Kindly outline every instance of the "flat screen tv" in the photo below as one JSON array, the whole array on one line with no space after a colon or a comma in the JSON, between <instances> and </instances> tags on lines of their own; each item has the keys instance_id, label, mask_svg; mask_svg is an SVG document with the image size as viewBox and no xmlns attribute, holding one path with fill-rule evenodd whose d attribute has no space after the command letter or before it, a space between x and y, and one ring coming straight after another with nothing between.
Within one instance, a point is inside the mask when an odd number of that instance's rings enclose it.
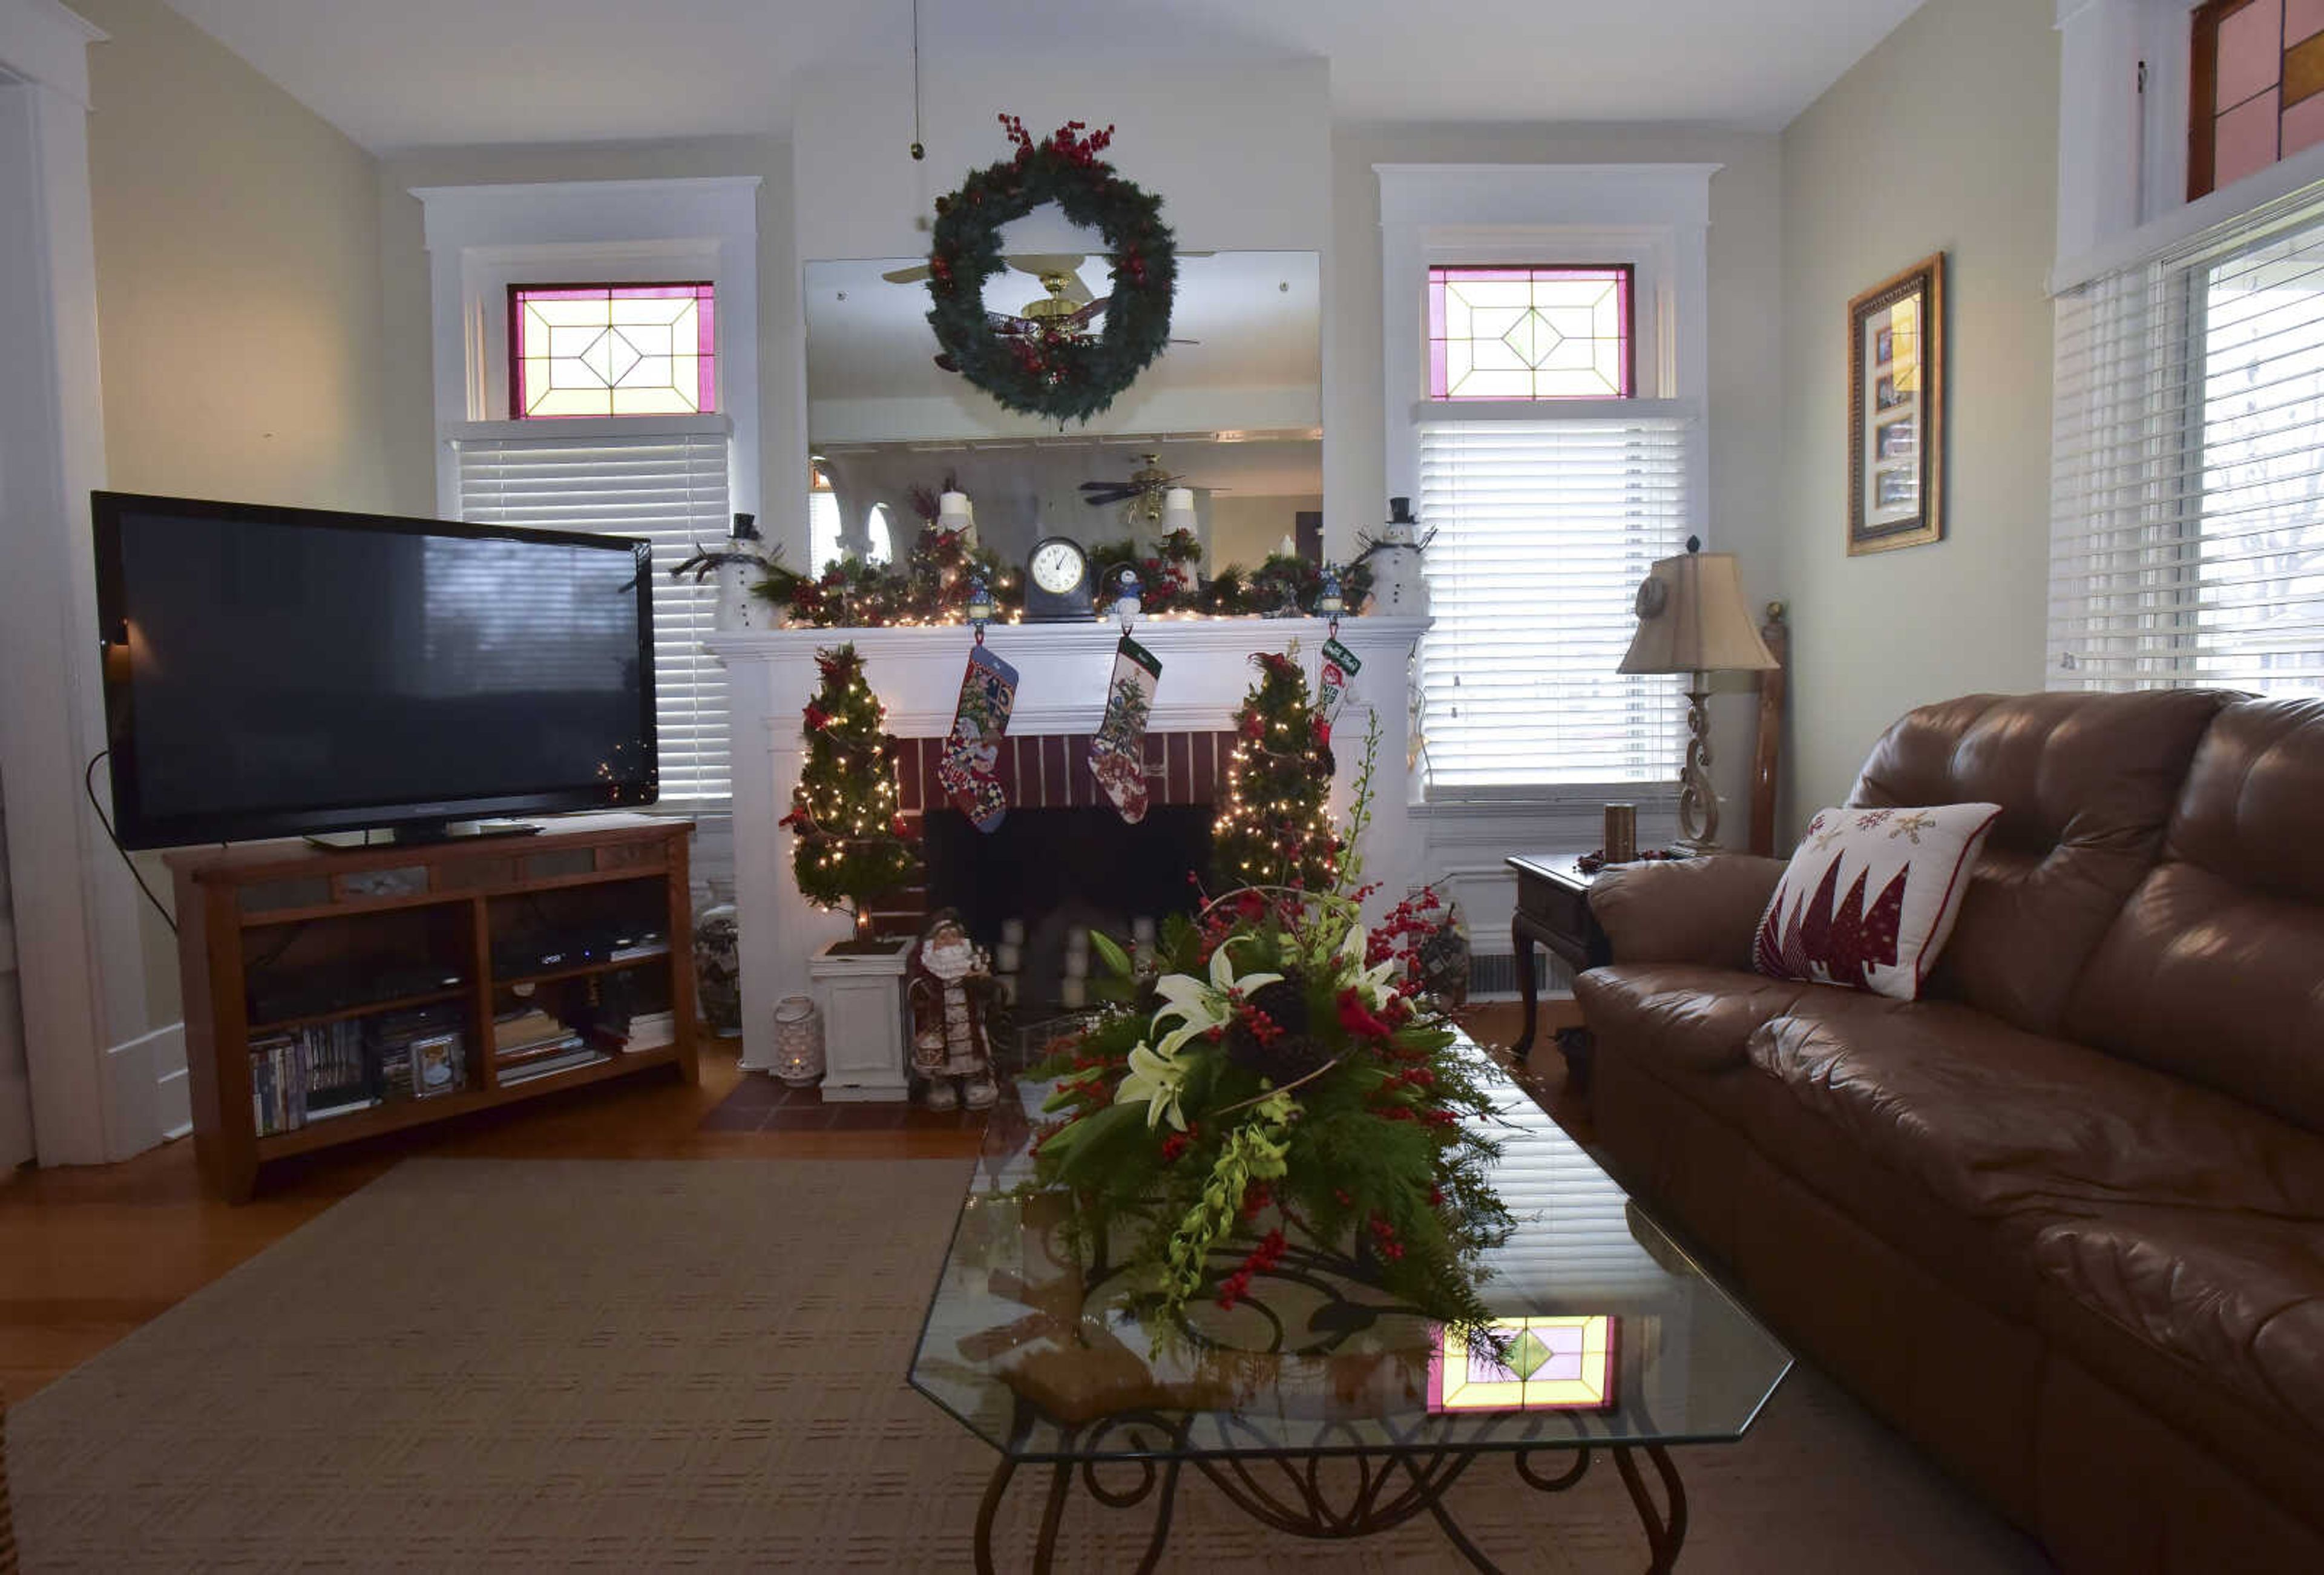
<instances>
[{"instance_id":1,"label":"flat screen tv","mask_svg":"<svg viewBox=\"0 0 2324 1575\"><path fill-rule=\"evenodd\" d=\"M92 504L113 794L121 843L138 849L392 825L407 835L437 834L456 820L650 804L658 797L650 566L647 543L626 538L97 492Z\"/></svg>"}]
</instances>

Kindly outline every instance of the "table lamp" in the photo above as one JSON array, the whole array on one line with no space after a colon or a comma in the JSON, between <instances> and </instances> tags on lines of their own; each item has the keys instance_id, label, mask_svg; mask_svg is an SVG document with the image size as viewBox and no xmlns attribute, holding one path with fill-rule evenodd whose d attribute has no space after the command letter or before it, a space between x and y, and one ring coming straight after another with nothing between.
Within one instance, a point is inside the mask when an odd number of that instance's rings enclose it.
<instances>
[{"instance_id":1,"label":"table lamp","mask_svg":"<svg viewBox=\"0 0 2324 1575\"><path fill-rule=\"evenodd\" d=\"M1710 672L1770 669L1779 666L1757 632L1742 594L1734 554L1700 552L1700 539L1689 538L1687 553L1655 562L1635 596L1638 627L1618 670L1624 674L1689 674L1688 744L1680 778L1679 846L1698 854L1717 851L1719 806L1709 772L1711 757L1706 709Z\"/></svg>"}]
</instances>

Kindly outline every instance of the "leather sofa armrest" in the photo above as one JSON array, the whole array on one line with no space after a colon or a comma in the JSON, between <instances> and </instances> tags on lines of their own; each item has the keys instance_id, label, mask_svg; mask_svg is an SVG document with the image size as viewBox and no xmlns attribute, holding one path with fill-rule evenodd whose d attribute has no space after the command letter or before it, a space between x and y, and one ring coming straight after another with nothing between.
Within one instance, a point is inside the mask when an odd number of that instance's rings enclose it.
<instances>
[{"instance_id":1,"label":"leather sofa armrest","mask_svg":"<svg viewBox=\"0 0 2324 1575\"><path fill-rule=\"evenodd\" d=\"M1609 870L1591 884L1589 898L1592 913L1608 937L1616 962L1684 962L1750 971L1754 941L1760 918L1787 865L1786 861L1738 853L1723 853L1682 861L1645 862Z\"/></svg>"}]
</instances>

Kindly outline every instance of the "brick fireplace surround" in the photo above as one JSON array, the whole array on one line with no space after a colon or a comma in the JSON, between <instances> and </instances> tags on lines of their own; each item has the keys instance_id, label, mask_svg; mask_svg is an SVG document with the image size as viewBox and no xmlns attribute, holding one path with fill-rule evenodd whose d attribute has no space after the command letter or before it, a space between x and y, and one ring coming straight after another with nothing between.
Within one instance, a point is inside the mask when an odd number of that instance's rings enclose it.
<instances>
[{"instance_id":1,"label":"brick fireplace surround","mask_svg":"<svg viewBox=\"0 0 2324 1575\"><path fill-rule=\"evenodd\" d=\"M847 935L845 916L819 913L799 896L791 869L789 837L778 824L801 773L801 711L817 685L815 651L853 640L900 744L899 770L903 812L911 818L946 802L933 776L937 746L950 725L970 642L964 628L940 628L791 631L714 636L706 644L728 666L736 879L746 1070L772 1064L772 1009L783 996L808 992L808 959L825 944ZM1312 677L1328 629L1320 620L1163 619L1139 625L1136 638L1164 663L1148 737L1148 774L1157 804L1207 802L1222 788L1232 716L1256 677L1252 654L1296 648ZM1111 623L994 627L988 644L1019 670L1020 683L999 768L1013 805L1029 808L1102 804L1086 766L1089 739L1101 717L1119 629ZM1342 622L1339 637L1364 663L1334 727L1340 774L1334 802L1343 807L1370 717L1381 723L1374 818L1362 849L1368 877L1397 892L1416 876L1406 760L1408 662L1426 620L1365 616ZM885 915L889 928L913 928L926 898L913 892Z\"/></svg>"}]
</instances>

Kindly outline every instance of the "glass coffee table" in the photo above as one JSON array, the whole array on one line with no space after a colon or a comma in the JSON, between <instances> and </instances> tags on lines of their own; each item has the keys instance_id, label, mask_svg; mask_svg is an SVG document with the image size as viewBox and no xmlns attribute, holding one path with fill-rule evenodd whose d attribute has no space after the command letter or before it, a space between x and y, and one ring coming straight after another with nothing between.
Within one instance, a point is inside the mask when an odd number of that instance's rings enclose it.
<instances>
[{"instance_id":1,"label":"glass coffee table","mask_svg":"<svg viewBox=\"0 0 2324 1575\"><path fill-rule=\"evenodd\" d=\"M1358 1538L1428 1515L1476 1569L1495 1568L1454 1522L1444 1495L1484 1455L1508 1455L1520 1481L1547 1493L1575 1486L1599 1453L1609 1456L1639 1514L1654 1571L1673 1567L1688 1529L1684 1489L1666 1446L1736 1441L1747 1431L1791 1366L1786 1350L1630 1202L1618 1186L1512 1082L1497 1084L1502 1153L1495 1183L1517 1227L1489 1257L1483 1294L1508 1340L1504 1351L1463 1349L1458 1338L1371 1286L1360 1262L1296 1244L1231 1313L1205 1303L1188 1309L1186 1328L1157 1334L1122 1309L1128 1289L1097 1243L1076 1251L1065 1229L1069 1204L1056 1194L1013 1195L1033 1174L1028 1146L1046 1085L1022 1085L992 1124L941 1271L910 1370L911 1385L1001 1452L976 1520L977 1569L993 1570L993 1521L1020 1466L1049 1466L1034 1569L1048 1571L1074 1484L1106 1509L1143 1510L1153 1520L1140 1570L1153 1570L1166 1547L1179 1477L1190 1466L1261 1524L1305 1538Z\"/></svg>"}]
</instances>

